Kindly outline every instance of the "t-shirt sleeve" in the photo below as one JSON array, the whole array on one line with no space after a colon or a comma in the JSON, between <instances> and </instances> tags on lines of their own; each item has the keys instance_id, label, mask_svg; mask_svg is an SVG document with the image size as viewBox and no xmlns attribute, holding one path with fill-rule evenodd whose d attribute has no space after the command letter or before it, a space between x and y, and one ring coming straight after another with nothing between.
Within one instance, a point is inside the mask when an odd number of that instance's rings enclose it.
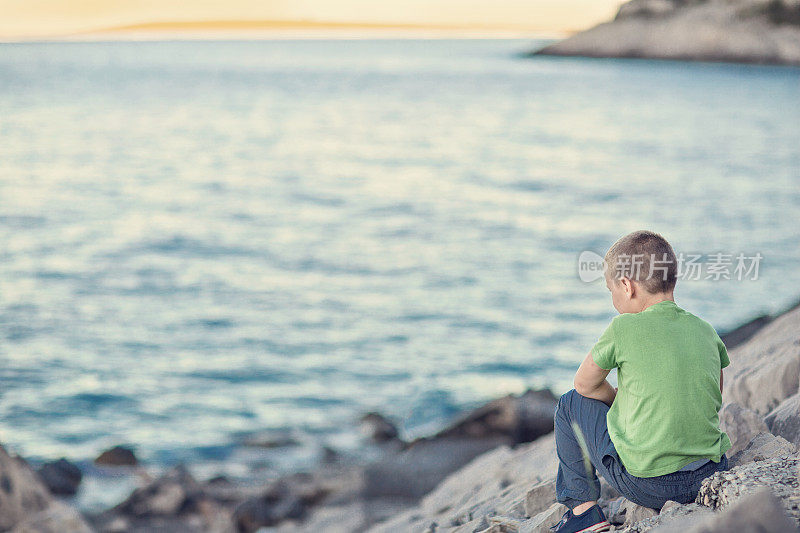
<instances>
[{"instance_id":1,"label":"t-shirt sleeve","mask_svg":"<svg viewBox=\"0 0 800 533\"><path fill-rule=\"evenodd\" d=\"M730 363L729 357L725 346L722 340L718 336L717 340L718 348L720 359L721 366L720 367L721 369L727 367Z\"/></svg>"},{"instance_id":2,"label":"t-shirt sleeve","mask_svg":"<svg viewBox=\"0 0 800 533\"><path fill-rule=\"evenodd\" d=\"M592 358L597 365L605 370L610 370L617 367L616 357L618 348L614 333L614 321L612 321L600 337L591 350Z\"/></svg>"}]
</instances>

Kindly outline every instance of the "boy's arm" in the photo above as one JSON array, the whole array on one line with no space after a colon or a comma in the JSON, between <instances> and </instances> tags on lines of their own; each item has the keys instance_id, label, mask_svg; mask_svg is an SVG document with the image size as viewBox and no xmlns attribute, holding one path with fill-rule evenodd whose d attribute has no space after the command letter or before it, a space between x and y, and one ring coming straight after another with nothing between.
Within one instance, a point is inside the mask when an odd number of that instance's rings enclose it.
<instances>
[{"instance_id":1,"label":"boy's arm","mask_svg":"<svg viewBox=\"0 0 800 533\"><path fill-rule=\"evenodd\" d=\"M574 378L574 389L582 396L599 400L610 406L613 402L616 395L616 391L606 379L610 371L602 368L595 363L590 352L581 364Z\"/></svg>"},{"instance_id":2,"label":"boy's arm","mask_svg":"<svg viewBox=\"0 0 800 533\"><path fill-rule=\"evenodd\" d=\"M720 373L720 392L722 395L723 389L723 371L721 368Z\"/></svg>"}]
</instances>

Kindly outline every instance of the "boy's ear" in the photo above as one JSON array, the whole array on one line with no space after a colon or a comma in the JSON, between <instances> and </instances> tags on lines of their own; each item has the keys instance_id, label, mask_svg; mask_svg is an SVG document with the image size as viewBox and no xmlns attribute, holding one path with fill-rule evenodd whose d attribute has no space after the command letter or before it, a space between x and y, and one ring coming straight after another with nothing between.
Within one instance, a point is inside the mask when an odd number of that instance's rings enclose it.
<instances>
[{"instance_id":1,"label":"boy's ear","mask_svg":"<svg viewBox=\"0 0 800 533\"><path fill-rule=\"evenodd\" d=\"M635 296L636 289L635 285L632 280L626 277L620 278L620 280L626 295L630 299Z\"/></svg>"}]
</instances>

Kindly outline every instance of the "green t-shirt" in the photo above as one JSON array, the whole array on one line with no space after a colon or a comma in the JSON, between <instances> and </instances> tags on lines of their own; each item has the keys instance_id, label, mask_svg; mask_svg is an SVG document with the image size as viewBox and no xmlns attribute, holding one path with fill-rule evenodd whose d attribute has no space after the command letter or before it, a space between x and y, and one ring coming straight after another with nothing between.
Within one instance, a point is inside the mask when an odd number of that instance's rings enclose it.
<instances>
[{"instance_id":1,"label":"green t-shirt","mask_svg":"<svg viewBox=\"0 0 800 533\"><path fill-rule=\"evenodd\" d=\"M721 406L720 369L730 365L725 346L711 325L679 307L672 301L666 300L653 305L641 312L621 314L614 318L591 351L594 362L603 369L618 368L618 392L606 418L610 437L624 466L635 477L651 477L671 473L694 461L705 458L718 462L731 445L729 438L719 427L718 412Z\"/></svg>"}]
</instances>

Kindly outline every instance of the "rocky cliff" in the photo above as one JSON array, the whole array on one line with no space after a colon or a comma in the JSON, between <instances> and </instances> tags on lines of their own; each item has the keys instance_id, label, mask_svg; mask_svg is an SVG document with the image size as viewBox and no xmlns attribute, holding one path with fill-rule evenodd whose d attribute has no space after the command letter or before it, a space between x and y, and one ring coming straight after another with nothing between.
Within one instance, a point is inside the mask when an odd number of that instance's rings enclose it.
<instances>
[{"instance_id":1,"label":"rocky cliff","mask_svg":"<svg viewBox=\"0 0 800 533\"><path fill-rule=\"evenodd\" d=\"M643 58L795 65L800 65L800 0L631 0L621 6L614 20L599 25L532 53L536 55Z\"/></svg>"}]
</instances>

